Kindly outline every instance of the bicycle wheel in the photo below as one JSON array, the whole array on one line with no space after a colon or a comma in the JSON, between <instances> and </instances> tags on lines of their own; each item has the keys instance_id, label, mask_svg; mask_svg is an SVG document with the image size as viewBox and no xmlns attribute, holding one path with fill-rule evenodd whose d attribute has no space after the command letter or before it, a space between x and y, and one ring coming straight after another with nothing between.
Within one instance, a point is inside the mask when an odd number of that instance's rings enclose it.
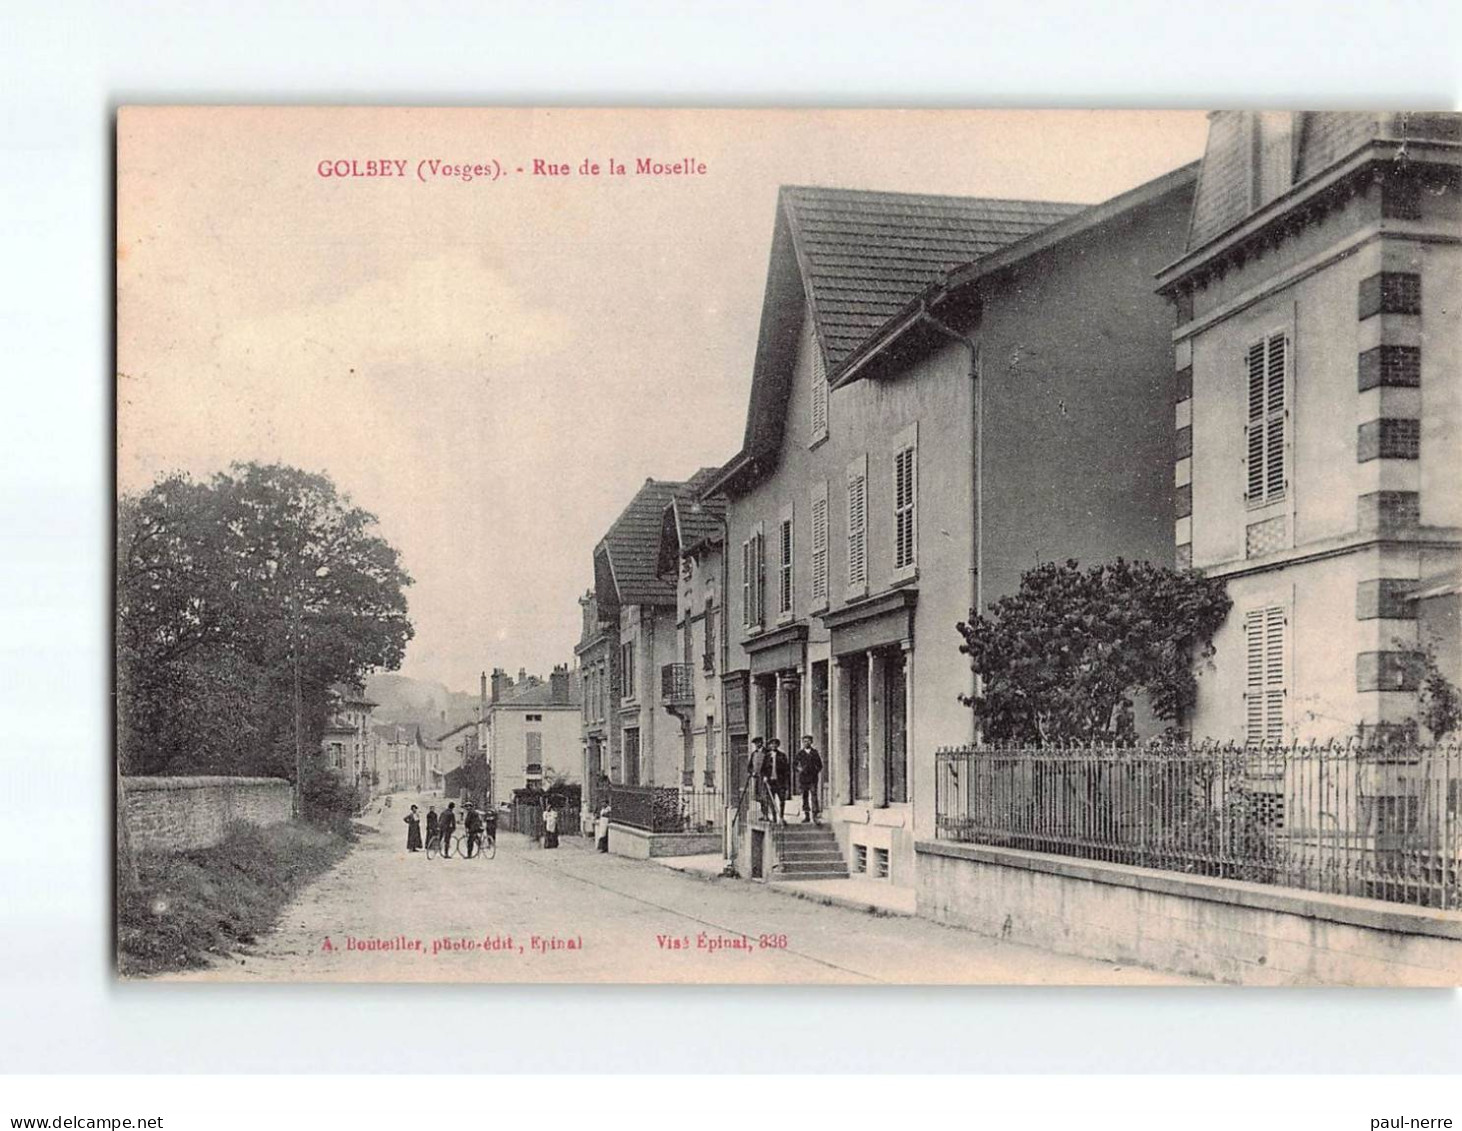
<instances>
[{"instance_id":1,"label":"bicycle wheel","mask_svg":"<svg viewBox=\"0 0 1462 1131\"><path fill-rule=\"evenodd\" d=\"M454 853L458 858L465 859L469 859L469 843L468 834L460 834L454 840Z\"/></svg>"},{"instance_id":2,"label":"bicycle wheel","mask_svg":"<svg viewBox=\"0 0 1462 1131\"><path fill-rule=\"evenodd\" d=\"M496 842L495 837L486 837L480 850L479 855L483 856L488 859L494 858L496 854Z\"/></svg>"},{"instance_id":3,"label":"bicycle wheel","mask_svg":"<svg viewBox=\"0 0 1462 1131\"><path fill-rule=\"evenodd\" d=\"M439 853L440 837L434 836L428 839L425 851L428 859L434 859Z\"/></svg>"}]
</instances>

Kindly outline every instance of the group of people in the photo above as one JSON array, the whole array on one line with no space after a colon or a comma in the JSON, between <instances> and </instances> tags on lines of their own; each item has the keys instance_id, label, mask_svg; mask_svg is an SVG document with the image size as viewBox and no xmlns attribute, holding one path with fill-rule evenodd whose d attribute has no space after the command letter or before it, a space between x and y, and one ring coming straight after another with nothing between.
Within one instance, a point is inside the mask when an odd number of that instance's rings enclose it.
<instances>
[{"instance_id":1,"label":"group of people","mask_svg":"<svg viewBox=\"0 0 1462 1131\"><path fill-rule=\"evenodd\" d=\"M747 769L757 797L763 819L772 823L786 824L786 806L794 778L801 795L802 822L820 823L820 780L824 765L811 735L803 735L801 746L791 758L782 750L780 739L755 737L752 741Z\"/></svg>"},{"instance_id":2,"label":"group of people","mask_svg":"<svg viewBox=\"0 0 1462 1131\"><path fill-rule=\"evenodd\" d=\"M434 805L429 805L426 816L425 843L422 838L421 821L418 806L413 804L403 820L408 827L406 848L408 852L417 852L436 843L444 846L443 855L450 855L450 846L457 827L458 815L455 802L449 802L443 812L438 813ZM484 835L493 836L491 815L477 808L473 801L465 802L462 818L467 838L466 855L473 855L482 846Z\"/></svg>"}]
</instances>

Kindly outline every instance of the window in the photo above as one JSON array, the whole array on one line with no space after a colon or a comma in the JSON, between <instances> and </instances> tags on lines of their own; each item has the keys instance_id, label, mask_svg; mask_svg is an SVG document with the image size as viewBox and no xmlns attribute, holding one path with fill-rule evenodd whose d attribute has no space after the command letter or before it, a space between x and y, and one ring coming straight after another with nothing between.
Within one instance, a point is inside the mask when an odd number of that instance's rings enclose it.
<instances>
[{"instance_id":1,"label":"window","mask_svg":"<svg viewBox=\"0 0 1462 1131\"><path fill-rule=\"evenodd\" d=\"M1287 616L1285 607L1273 606L1249 611L1244 620L1246 644L1246 740L1251 743L1283 741L1285 736L1285 714L1287 658Z\"/></svg>"},{"instance_id":2,"label":"window","mask_svg":"<svg viewBox=\"0 0 1462 1131\"><path fill-rule=\"evenodd\" d=\"M867 591L867 461L864 455L849 465L847 472L847 524L848 588L851 594L861 595Z\"/></svg>"},{"instance_id":3,"label":"window","mask_svg":"<svg viewBox=\"0 0 1462 1131\"><path fill-rule=\"evenodd\" d=\"M916 434L906 434L898 439L893 464L894 532L894 569L896 574L909 574L915 569L917 556L917 533L916 510L917 486L917 453Z\"/></svg>"},{"instance_id":4,"label":"window","mask_svg":"<svg viewBox=\"0 0 1462 1131\"><path fill-rule=\"evenodd\" d=\"M750 630L763 626L765 606L765 580L764 537L760 522L750 538L742 544L743 608L743 625Z\"/></svg>"},{"instance_id":5,"label":"window","mask_svg":"<svg viewBox=\"0 0 1462 1131\"><path fill-rule=\"evenodd\" d=\"M811 438L810 442L813 446L828 436L828 400L829 394L825 362L809 305L806 320L808 329L807 346L811 361Z\"/></svg>"},{"instance_id":6,"label":"window","mask_svg":"<svg viewBox=\"0 0 1462 1131\"><path fill-rule=\"evenodd\" d=\"M778 535L778 614L783 617L790 616L793 610L793 572L794 532L792 512L790 506L783 511L779 522Z\"/></svg>"},{"instance_id":7,"label":"window","mask_svg":"<svg viewBox=\"0 0 1462 1131\"><path fill-rule=\"evenodd\" d=\"M525 721L530 722L541 722L543 717L541 713L537 714L531 713L526 715Z\"/></svg>"},{"instance_id":8,"label":"window","mask_svg":"<svg viewBox=\"0 0 1462 1131\"><path fill-rule=\"evenodd\" d=\"M712 600L709 596L705 601L704 622L704 636L703 671L708 674L714 674L716 670L716 611Z\"/></svg>"},{"instance_id":9,"label":"window","mask_svg":"<svg viewBox=\"0 0 1462 1131\"><path fill-rule=\"evenodd\" d=\"M828 566L828 484L824 481L813 486L811 499L812 555L812 608L817 609L827 608L829 599Z\"/></svg>"},{"instance_id":10,"label":"window","mask_svg":"<svg viewBox=\"0 0 1462 1131\"><path fill-rule=\"evenodd\" d=\"M1286 410L1288 363L1288 339L1280 332L1252 344L1246 354L1246 374L1248 405L1246 432L1247 491L1246 498L1251 507L1279 501L1285 497L1287 482L1286 455Z\"/></svg>"},{"instance_id":11,"label":"window","mask_svg":"<svg viewBox=\"0 0 1462 1131\"><path fill-rule=\"evenodd\" d=\"M640 732L638 728L626 728L623 733L624 777L623 784L632 785L640 785Z\"/></svg>"},{"instance_id":12,"label":"window","mask_svg":"<svg viewBox=\"0 0 1462 1131\"><path fill-rule=\"evenodd\" d=\"M525 763L528 776L541 776L542 772L543 750L542 733L537 731L527 731L525 735Z\"/></svg>"},{"instance_id":13,"label":"window","mask_svg":"<svg viewBox=\"0 0 1462 1131\"><path fill-rule=\"evenodd\" d=\"M635 698L635 641L628 641L621 646L621 667L622 699L628 700Z\"/></svg>"},{"instance_id":14,"label":"window","mask_svg":"<svg viewBox=\"0 0 1462 1131\"><path fill-rule=\"evenodd\" d=\"M703 783L705 789L715 789L715 741L716 733L714 716L708 715L706 719L705 730L705 760L703 774Z\"/></svg>"}]
</instances>

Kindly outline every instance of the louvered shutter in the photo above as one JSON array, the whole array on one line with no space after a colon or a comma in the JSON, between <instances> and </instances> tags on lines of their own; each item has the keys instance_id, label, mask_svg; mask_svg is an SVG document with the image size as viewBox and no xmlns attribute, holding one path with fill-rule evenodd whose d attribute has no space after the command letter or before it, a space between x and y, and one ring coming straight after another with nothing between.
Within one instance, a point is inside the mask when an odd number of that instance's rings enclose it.
<instances>
[{"instance_id":1,"label":"louvered shutter","mask_svg":"<svg viewBox=\"0 0 1462 1131\"><path fill-rule=\"evenodd\" d=\"M815 330L809 329L808 346L811 357L812 389L811 402L811 421L812 437L814 442L826 435L828 427L828 389L825 363ZM809 327L811 323L809 311Z\"/></svg>"},{"instance_id":2,"label":"louvered shutter","mask_svg":"<svg viewBox=\"0 0 1462 1131\"><path fill-rule=\"evenodd\" d=\"M850 589L864 589L867 585L867 489L866 462L849 468L847 489L848 507L848 585Z\"/></svg>"},{"instance_id":3,"label":"louvered shutter","mask_svg":"<svg viewBox=\"0 0 1462 1131\"><path fill-rule=\"evenodd\" d=\"M741 544L742 562L741 566L742 582L743 627L749 627L752 623L752 582L751 543L748 539Z\"/></svg>"},{"instance_id":4,"label":"louvered shutter","mask_svg":"<svg viewBox=\"0 0 1462 1131\"><path fill-rule=\"evenodd\" d=\"M895 568L900 570L912 567L915 561L915 480L916 470L915 449L911 447L899 451L895 457L894 467L895 529Z\"/></svg>"},{"instance_id":5,"label":"louvered shutter","mask_svg":"<svg viewBox=\"0 0 1462 1131\"><path fill-rule=\"evenodd\" d=\"M1286 434L1287 384L1289 360L1288 339L1281 333L1252 344L1246 354L1247 414L1246 432L1247 498L1252 505L1282 500L1286 490Z\"/></svg>"},{"instance_id":6,"label":"louvered shutter","mask_svg":"<svg viewBox=\"0 0 1462 1131\"><path fill-rule=\"evenodd\" d=\"M793 542L794 532L793 521L789 516L779 522L778 546L779 552L779 601L778 610L779 614L789 614L793 607Z\"/></svg>"},{"instance_id":7,"label":"louvered shutter","mask_svg":"<svg viewBox=\"0 0 1462 1131\"><path fill-rule=\"evenodd\" d=\"M828 503L826 482L814 488L811 506L812 548L812 600L814 608L821 608L827 604L829 595L828 576Z\"/></svg>"},{"instance_id":8,"label":"louvered shutter","mask_svg":"<svg viewBox=\"0 0 1462 1131\"><path fill-rule=\"evenodd\" d=\"M1277 606L1248 612L1245 616L1246 670L1245 701L1246 737L1249 742L1281 742L1285 736L1287 618L1286 609Z\"/></svg>"}]
</instances>

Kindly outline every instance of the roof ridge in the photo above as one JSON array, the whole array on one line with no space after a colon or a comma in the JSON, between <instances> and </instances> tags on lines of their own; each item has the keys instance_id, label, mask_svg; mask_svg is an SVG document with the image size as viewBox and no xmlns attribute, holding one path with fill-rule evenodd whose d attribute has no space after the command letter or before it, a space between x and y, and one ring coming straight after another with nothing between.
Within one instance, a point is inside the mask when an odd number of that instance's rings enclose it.
<instances>
[{"instance_id":1,"label":"roof ridge","mask_svg":"<svg viewBox=\"0 0 1462 1131\"><path fill-rule=\"evenodd\" d=\"M807 191L825 193L845 194L850 196L889 197L916 200L940 200L965 203L974 202L1003 203L1022 205L1044 205L1063 208L1085 208L1096 202L1080 202L1018 197L1006 197L936 193L922 193L903 190L867 189L807 184L782 184L779 191L790 192Z\"/></svg>"}]
</instances>

